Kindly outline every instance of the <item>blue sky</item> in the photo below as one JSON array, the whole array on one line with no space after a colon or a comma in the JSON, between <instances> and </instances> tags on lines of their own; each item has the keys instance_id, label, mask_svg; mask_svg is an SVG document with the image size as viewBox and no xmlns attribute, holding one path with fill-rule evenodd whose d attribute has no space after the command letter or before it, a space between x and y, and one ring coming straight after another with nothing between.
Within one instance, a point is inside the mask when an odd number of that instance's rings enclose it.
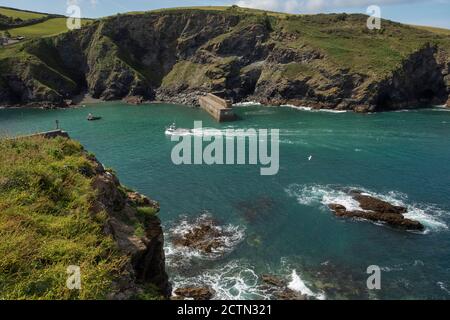
<instances>
[{"instance_id":1,"label":"blue sky","mask_svg":"<svg viewBox=\"0 0 450 320\"><path fill-rule=\"evenodd\" d=\"M450 0L166 0L162 1L156 0L69 0L78 2L82 10L82 15L86 17L98 17L115 14L119 12L148 10L167 7L190 6L221 5L238 4L242 6L253 7L296 13L337 12L359 12L364 13L369 5L379 5L382 10L382 17L388 19L411 24L426 25L450 28ZM37 11L65 14L68 0L4 0L0 0L0 6L6 6Z\"/></svg>"}]
</instances>

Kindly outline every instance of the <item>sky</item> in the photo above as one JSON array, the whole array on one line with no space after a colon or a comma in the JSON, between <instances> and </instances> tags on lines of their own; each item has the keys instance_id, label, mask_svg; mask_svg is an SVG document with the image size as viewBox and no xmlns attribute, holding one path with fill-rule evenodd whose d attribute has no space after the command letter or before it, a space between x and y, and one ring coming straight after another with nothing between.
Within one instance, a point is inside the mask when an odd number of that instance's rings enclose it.
<instances>
[{"instance_id":1,"label":"sky","mask_svg":"<svg viewBox=\"0 0 450 320\"><path fill-rule=\"evenodd\" d=\"M93 18L131 11L141 11L162 8L186 6L211 6L236 4L243 7L248 7L295 13L328 13L332 12L365 13L369 5L378 5L381 9L382 18L410 24L436 26L450 29L450 0L162 0L42 0L0 0L0 6L4 6L43 12L66 14L68 2L77 2L81 9L82 16Z\"/></svg>"}]
</instances>

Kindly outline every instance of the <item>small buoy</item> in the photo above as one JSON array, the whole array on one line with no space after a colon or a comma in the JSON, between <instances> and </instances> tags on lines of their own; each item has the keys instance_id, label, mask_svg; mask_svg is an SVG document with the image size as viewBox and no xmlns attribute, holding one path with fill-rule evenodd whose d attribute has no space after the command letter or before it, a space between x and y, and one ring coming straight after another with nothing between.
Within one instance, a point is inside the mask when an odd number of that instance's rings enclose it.
<instances>
[{"instance_id":1,"label":"small buoy","mask_svg":"<svg viewBox=\"0 0 450 320\"><path fill-rule=\"evenodd\" d=\"M311 154L308 158L308 161L311 161L312 160L312 156Z\"/></svg>"}]
</instances>

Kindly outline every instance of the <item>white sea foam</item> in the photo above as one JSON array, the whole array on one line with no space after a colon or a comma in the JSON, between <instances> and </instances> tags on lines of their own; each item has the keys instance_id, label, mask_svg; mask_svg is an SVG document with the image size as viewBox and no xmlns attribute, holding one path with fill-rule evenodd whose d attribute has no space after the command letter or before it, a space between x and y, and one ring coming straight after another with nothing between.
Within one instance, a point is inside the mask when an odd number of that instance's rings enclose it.
<instances>
[{"instance_id":1,"label":"white sea foam","mask_svg":"<svg viewBox=\"0 0 450 320\"><path fill-rule=\"evenodd\" d=\"M296 270L293 270L291 275L292 281L288 284L288 288L294 291L299 292L302 294L314 297L320 300L325 300L325 295L322 293L314 293L305 283L297 273Z\"/></svg>"},{"instance_id":2,"label":"white sea foam","mask_svg":"<svg viewBox=\"0 0 450 320\"><path fill-rule=\"evenodd\" d=\"M165 253L168 265L175 268L189 265L193 258L208 260L216 260L231 252L245 237L245 229L242 227L229 224L224 226L210 224L211 218L211 213L205 213L195 219L189 219L185 217L178 221L174 227L170 228L168 232L165 236L169 241L166 241L165 249ZM179 246L175 246L171 243L170 239L183 236L192 230L197 226L208 222L212 228L216 229L221 236L217 237L216 240L223 245L217 248L216 248L209 253L207 253L191 248Z\"/></svg>"},{"instance_id":3,"label":"white sea foam","mask_svg":"<svg viewBox=\"0 0 450 320\"><path fill-rule=\"evenodd\" d=\"M442 290L448 294L450 295L450 291L447 287L443 282L437 282L437 284L441 290Z\"/></svg>"},{"instance_id":4,"label":"white sea foam","mask_svg":"<svg viewBox=\"0 0 450 320\"><path fill-rule=\"evenodd\" d=\"M261 104L261 103L253 101L249 101L245 102L242 102L233 104L233 106L237 107L254 106L260 106Z\"/></svg>"},{"instance_id":5,"label":"white sea foam","mask_svg":"<svg viewBox=\"0 0 450 320\"><path fill-rule=\"evenodd\" d=\"M343 110L325 109L314 109L310 107L304 106L298 106L290 104L284 104L286 105L281 105L281 107L285 107L299 110L306 111L319 112L338 113L344 113L348 112L347 110Z\"/></svg>"},{"instance_id":6,"label":"white sea foam","mask_svg":"<svg viewBox=\"0 0 450 320\"><path fill-rule=\"evenodd\" d=\"M362 210L360 207L358 202L351 196L342 190L335 189L330 186L312 185L299 185L295 184L287 188L286 191L290 197L295 197L300 204L308 206L323 205L321 206L326 207L330 204L334 203L338 203L343 205L349 210Z\"/></svg>"},{"instance_id":7,"label":"white sea foam","mask_svg":"<svg viewBox=\"0 0 450 320\"><path fill-rule=\"evenodd\" d=\"M284 104L286 105L281 105L281 107L285 107L299 110L306 111L311 111L312 109L311 107L301 106L297 106L289 104Z\"/></svg>"},{"instance_id":8,"label":"white sea foam","mask_svg":"<svg viewBox=\"0 0 450 320\"><path fill-rule=\"evenodd\" d=\"M364 192L363 194L370 195L398 206L403 206L407 208L407 212L403 217L418 221L426 227L425 233L433 231L447 230L448 226L443 218L450 215L450 213L432 204L416 203L410 201L407 195L396 191L392 191L382 194L370 191L357 186L343 187L328 185L302 185L294 184L285 189L288 195L297 199L298 203L309 206L315 206L319 205L323 209L327 208L329 204L337 203L343 205L349 210L362 210L356 200L348 194L347 190L354 189L360 190Z\"/></svg>"},{"instance_id":9,"label":"white sea foam","mask_svg":"<svg viewBox=\"0 0 450 320\"><path fill-rule=\"evenodd\" d=\"M255 272L253 267L242 261L232 261L219 268L204 271L200 274L193 277L184 277L176 276L172 278L174 290L177 288L193 286L204 286L209 287L214 290L215 294L213 299L220 300L246 300L251 299L266 300L271 298L271 296L264 287L261 287L258 280L258 276Z\"/></svg>"}]
</instances>

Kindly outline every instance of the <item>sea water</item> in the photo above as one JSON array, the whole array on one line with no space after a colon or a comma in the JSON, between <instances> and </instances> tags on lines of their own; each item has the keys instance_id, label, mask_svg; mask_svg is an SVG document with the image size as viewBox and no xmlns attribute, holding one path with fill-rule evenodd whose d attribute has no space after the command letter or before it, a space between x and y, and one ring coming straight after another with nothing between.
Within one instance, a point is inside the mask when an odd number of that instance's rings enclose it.
<instances>
[{"instance_id":1,"label":"sea water","mask_svg":"<svg viewBox=\"0 0 450 320\"><path fill-rule=\"evenodd\" d=\"M385 299L450 298L450 111L440 108L402 112L367 114L319 112L291 107L240 106L235 109L241 120L218 125L202 110L177 105L157 104L130 106L115 101L73 109L48 110L28 109L0 109L0 134L10 136L54 129L56 119L60 126L92 152L108 167L115 168L122 183L161 202L160 214L166 234L166 255L169 275L175 287L204 284L215 289L215 299L273 299L271 291L261 283L261 274L273 274L284 278L288 287L319 299ZM175 144L165 134L165 128L175 121L180 128L192 128L195 120L202 120L204 128L227 129L280 129L280 170L276 176L260 176L259 167L250 165L176 166L171 162L171 150ZM343 191L347 188L355 188L409 209L406 217L422 222L426 228L422 233L399 231L380 224L337 218L326 208L329 203L340 203L351 209L359 205ZM202 216L214 219L230 236L223 251L210 255L171 246L170 235L191 228ZM367 269L371 264L381 267L381 290L367 290ZM85 120L88 113L101 116L103 120L91 122Z\"/></svg>"}]
</instances>

